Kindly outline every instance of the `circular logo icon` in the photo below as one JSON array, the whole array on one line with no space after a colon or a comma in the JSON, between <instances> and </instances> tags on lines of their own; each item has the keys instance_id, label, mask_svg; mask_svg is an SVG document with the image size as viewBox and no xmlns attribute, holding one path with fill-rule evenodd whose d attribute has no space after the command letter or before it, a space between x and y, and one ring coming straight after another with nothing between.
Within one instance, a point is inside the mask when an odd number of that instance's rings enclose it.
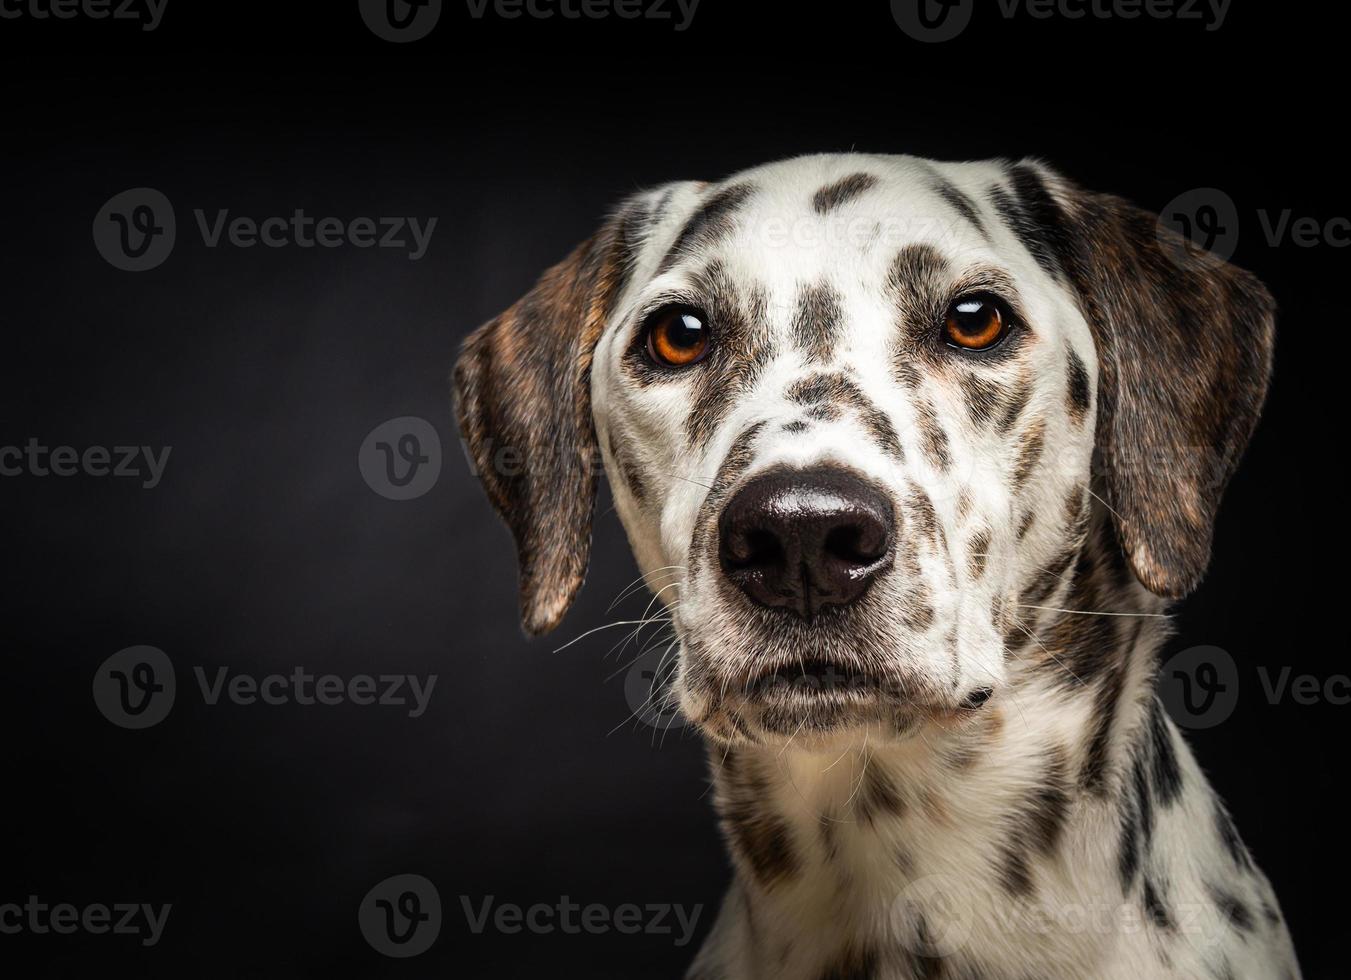
<instances>
[{"instance_id":1,"label":"circular logo icon","mask_svg":"<svg viewBox=\"0 0 1351 980\"><path fill-rule=\"evenodd\" d=\"M684 723L671 688L678 666L678 658L675 651L662 646L644 652L627 671L624 680L624 695L633 718L642 724L661 731L665 731Z\"/></svg>"},{"instance_id":2,"label":"circular logo icon","mask_svg":"<svg viewBox=\"0 0 1351 980\"><path fill-rule=\"evenodd\" d=\"M367 435L359 451L359 468L367 484L378 494L392 500L408 500L420 497L432 489L438 480L442 463L441 442L435 429L427 420L417 417L399 417L383 423Z\"/></svg>"},{"instance_id":3,"label":"circular logo icon","mask_svg":"<svg viewBox=\"0 0 1351 980\"><path fill-rule=\"evenodd\" d=\"M1198 188L1175 197L1160 213L1157 228L1158 239L1165 253L1179 266L1217 264L1230 260L1237 249L1240 222L1237 206L1229 195L1217 188Z\"/></svg>"},{"instance_id":4,"label":"circular logo icon","mask_svg":"<svg viewBox=\"0 0 1351 980\"><path fill-rule=\"evenodd\" d=\"M974 0L891 0L892 15L903 32L915 40L926 43L939 43L955 39L965 30L971 19L974 7Z\"/></svg>"},{"instance_id":5,"label":"circular logo icon","mask_svg":"<svg viewBox=\"0 0 1351 980\"><path fill-rule=\"evenodd\" d=\"M440 18L442 11L442 0L359 0L359 9L363 19L371 31L384 40L397 43L405 43L420 40L433 30Z\"/></svg>"},{"instance_id":6,"label":"circular logo icon","mask_svg":"<svg viewBox=\"0 0 1351 980\"><path fill-rule=\"evenodd\" d=\"M396 958L410 958L426 952L438 938L442 921L442 912L439 894L431 881L421 875L401 874L383 880L368 892L359 907L358 919L360 930L370 946L383 955Z\"/></svg>"},{"instance_id":7,"label":"circular logo icon","mask_svg":"<svg viewBox=\"0 0 1351 980\"><path fill-rule=\"evenodd\" d=\"M174 247L176 236L176 221L173 207L166 196L154 188L134 188L115 195L98 212L93 223L93 238L97 249L104 259L116 268L131 272L141 272L156 268L168 258Z\"/></svg>"},{"instance_id":8,"label":"circular logo icon","mask_svg":"<svg viewBox=\"0 0 1351 980\"><path fill-rule=\"evenodd\" d=\"M1170 717L1182 728L1200 730L1215 727L1228 719L1236 707L1239 694L1239 673L1235 660L1223 649L1216 646L1196 646L1176 654L1163 665L1159 677L1159 695Z\"/></svg>"},{"instance_id":9,"label":"circular logo icon","mask_svg":"<svg viewBox=\"0 0 1351 980\"><path fill-rule=\"evenodd\" d=\"M968 903L964 902L955 878L945 875L931 875L911 881L895 899L892 906L893 919L900 924L902 945L910 952L922 958L940 959L959 953L968 943L972 930L972 913Z\"/></svg>"},{"instance_id":10,"label":"circular logo icon","mask_svg":"<svg viewBox=\"0 0 1351 980\"><path fill-rule=\"evenodd\" d=\"M102 663L94 675L92 689L94 701L99 710L108 720L122 728L135 730L149 728L164 720L173 706L176 690L175 672L171 661L163 651L151 646L132 646L117 652Z\"/></svg>"}]
</instances>

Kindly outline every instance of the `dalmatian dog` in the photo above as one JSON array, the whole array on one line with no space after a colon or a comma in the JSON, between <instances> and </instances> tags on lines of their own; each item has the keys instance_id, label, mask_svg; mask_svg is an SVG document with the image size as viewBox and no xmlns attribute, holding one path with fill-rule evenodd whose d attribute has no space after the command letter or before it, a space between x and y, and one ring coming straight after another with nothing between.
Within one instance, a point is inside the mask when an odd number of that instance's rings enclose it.
<instances>
[{"instance_id":1,"label":"dalmatian dog","mask_svg":"<svg viewBox=\"0 0 1351 980\"><path fill-rule=\"evenodd\" d=\"M852 154L810 156L757 168L717 183L679 182L636 195L515 305L468 338L454 374L461 431L487 495L516 538L524 629L538 635L557 627L585 577L598 476L603 467L638 564L678 640L671 695L706 739L718 810L736 873L714 928L687 975L698 980L867 978L1285 980L1301 975L1276 897L1156 694L1159 649L1169 634L1168 605L1195 589L1209 561L1216 507L1261 411L1272 361L1274 301L1256 278L1161 230L1155 218L1116 198L1086 191L1037 161L960 163Z\"/></svg>"}]
</instances>

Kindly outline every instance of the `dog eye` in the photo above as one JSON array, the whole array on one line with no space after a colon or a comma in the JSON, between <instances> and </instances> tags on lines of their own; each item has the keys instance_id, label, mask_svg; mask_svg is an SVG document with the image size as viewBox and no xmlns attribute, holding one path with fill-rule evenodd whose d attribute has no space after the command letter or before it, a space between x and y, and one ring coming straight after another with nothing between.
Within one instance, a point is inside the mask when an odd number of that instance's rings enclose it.
<instances>
[{"instance_id":1,"label":"dog eye","mask_svg":"<svg viewBox=\"0 0 1351 980\"><path fill-rule=\"evenodd\" d=\"M960 298L951 304L946 314L944 326L944 338L949 345L966 350L981 351L990 349L997 345L1008 332L1009 319L998 303L988 297L977 296Z\"/></svg>"},{"instance_id":2,"label":"dog eye","mask_svg":"<svg viewBox=\"0 0 1351 980\"><path fill-rule=\"evenodd\" d=\"M710 334L705 315L700 311L687 307L680 306L660 309L649 319L645 328L648 352L653 361L663 366L675 368L688 367L702 360L708 353L710 346Z\"/></svg>"}]
</instances>

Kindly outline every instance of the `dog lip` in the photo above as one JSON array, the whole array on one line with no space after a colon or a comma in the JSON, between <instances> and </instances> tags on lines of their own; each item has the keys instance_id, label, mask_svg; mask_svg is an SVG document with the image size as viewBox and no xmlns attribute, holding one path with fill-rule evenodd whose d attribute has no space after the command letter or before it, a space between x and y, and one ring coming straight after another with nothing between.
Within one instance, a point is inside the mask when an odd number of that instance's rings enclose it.
<instances>
[{"instance_id":1,"label":"dog lip","mask_svg":"<svg viewBox=\"0 0 1351 980\"><path fill-rule=\"evenodd\" d=\"M743 687L743 694L752 697L763 697L779 691L784 693L793 692L824 696L832 694L860 694L875 693L885 686L884 678L876 672L858 669L857 665L849 664L837 658L818 656L809 656L795 660L769 664L750 672Z\"/></svg>"}]
</instances>

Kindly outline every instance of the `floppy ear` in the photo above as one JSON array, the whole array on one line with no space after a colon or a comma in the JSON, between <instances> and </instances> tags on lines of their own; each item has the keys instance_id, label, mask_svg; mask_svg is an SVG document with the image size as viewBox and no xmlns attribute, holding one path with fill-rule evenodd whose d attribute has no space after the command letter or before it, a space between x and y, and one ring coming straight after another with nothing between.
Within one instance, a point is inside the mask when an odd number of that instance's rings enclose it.
<instances>
[{"instance_id":1,"label":"floppy ear","mask_svg":"<svg viewBox=\"0 0 1351 980\"><path fill-rule=\"evenodd\" d=\"M1219 502L1256 425L1268 386L1273 357L1275 301L1253 275L1199 249L1161 225L1155 216L1115 197L1086 192L1053 177L1049 194L1032 164L1013 167L1013 187L1028 212L1052 219L1059 230L1050 243L1080 299L1098 349L1099 375L1097 438L1100 474L1121 544L1139 580L1155 594L1178 599L1196 589L1209 563L1214 523Z\"/></svg>"},{"instance_id":2,"label":"floppy ear","mask_svg":"<svg viewBox=\"0 0 1351 980\"><path fill-rule=\"evenodd\" d=\"M593 352L628 273L631 251L629 231L635 206L620 211L564 261L546 272L533 289L505 313L476 330L465 342L454 371L457 416L469 454L490 501L515 537L519 561L521 617L526 633L537 636L558 626L583 582L588 562L599 460L591 412L590 373Z\"/></svg>"}]
</instances>

